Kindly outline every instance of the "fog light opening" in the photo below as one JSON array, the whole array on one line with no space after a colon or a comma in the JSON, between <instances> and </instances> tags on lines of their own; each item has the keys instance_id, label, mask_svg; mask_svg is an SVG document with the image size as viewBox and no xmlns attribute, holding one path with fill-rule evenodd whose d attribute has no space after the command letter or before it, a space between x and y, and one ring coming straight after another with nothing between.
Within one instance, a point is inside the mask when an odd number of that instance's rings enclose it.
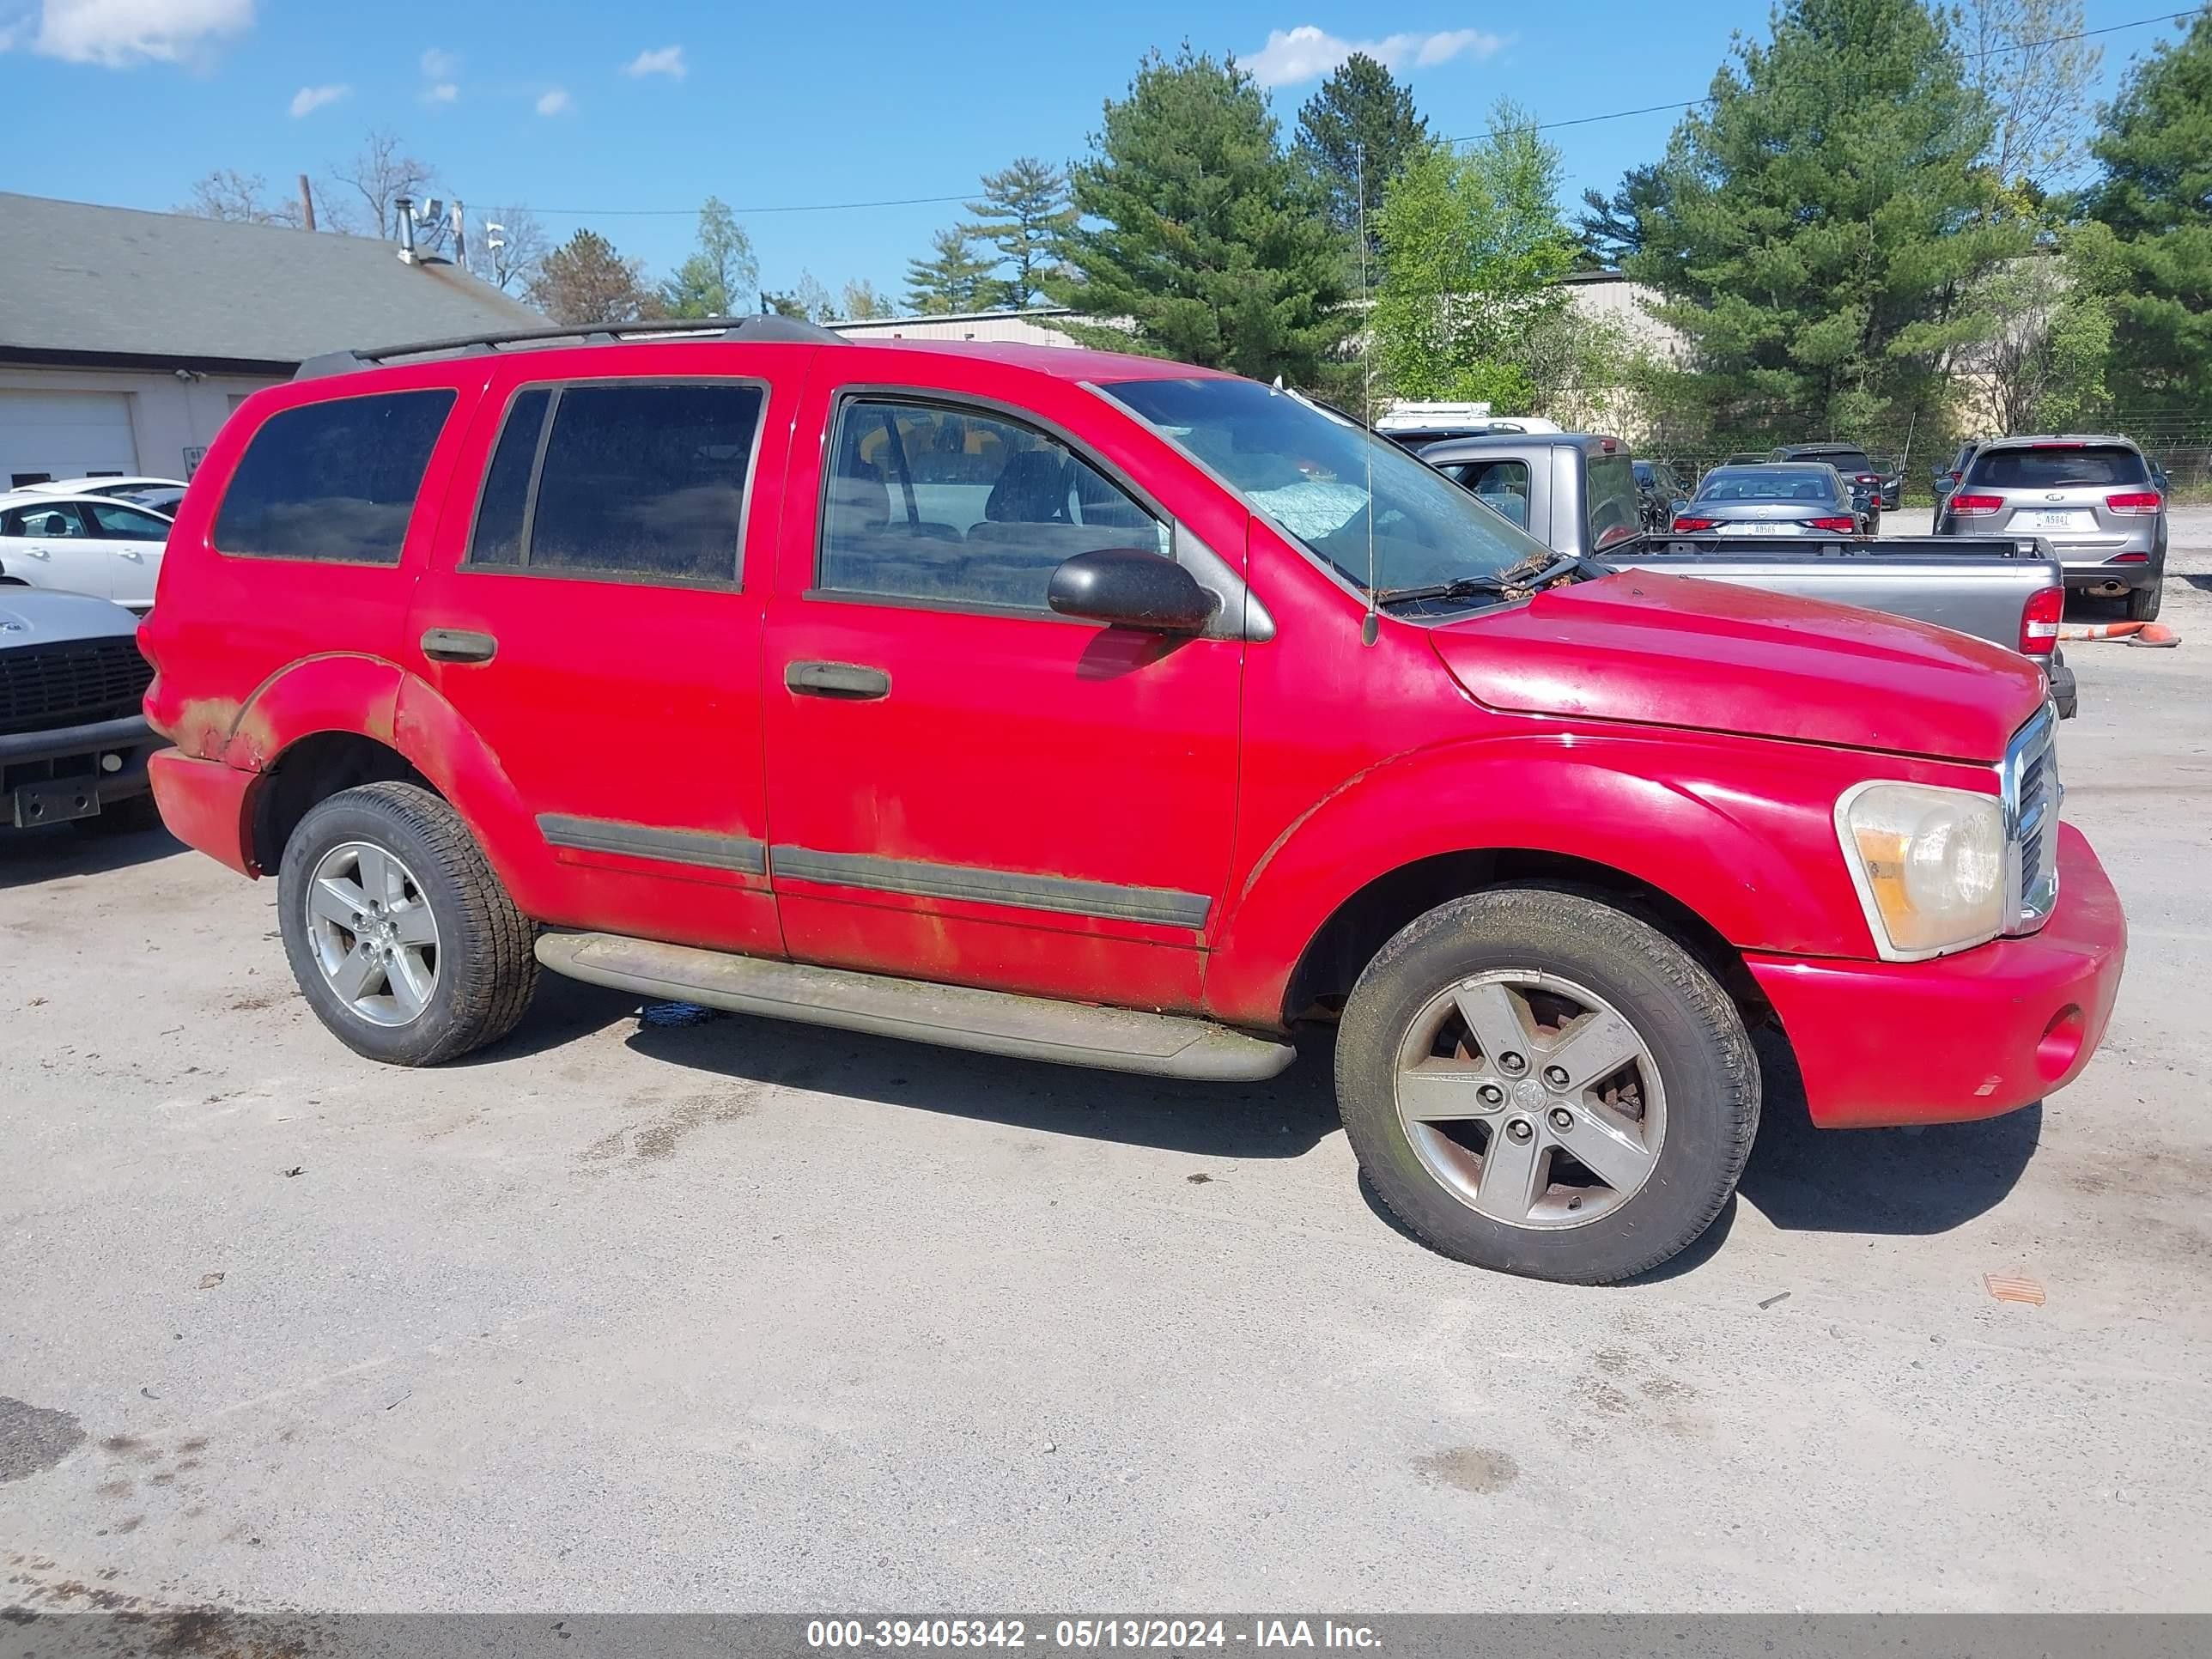
<instances>
[{"instance_id":1,"label":"fog light opening","mask_svg":"<svg viewBox=\"0 0 2212 1659\"><path fill-rule=\"evenodd\" d=\"M2081 1052L2084 1033L2084 1018L2080 1006L2069 1004L2052 1018L2035 1048L2035 1061L2039 1076L2048 1082L2058 1079L2073 1065Z\"/></svg>"}]
</instances>

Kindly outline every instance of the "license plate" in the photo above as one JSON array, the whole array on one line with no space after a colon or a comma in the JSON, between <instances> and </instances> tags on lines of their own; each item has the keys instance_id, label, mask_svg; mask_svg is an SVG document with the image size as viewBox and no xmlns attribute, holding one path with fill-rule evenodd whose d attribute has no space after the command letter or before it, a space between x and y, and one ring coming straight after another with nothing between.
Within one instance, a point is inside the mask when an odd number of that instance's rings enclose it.
<instances>
[{"instance_id":1,"label":"license plate","mask_svg":"<svg viewBox=\"0 0 2212 1659\"><path fill-rule=\"evenodd\" d=\"M17 828L27 828L44 823L65 822L95 816L100 810L98 783L90 779L24 785L13 793L13 822Z\"/></svg>"},{"instance_id":2,"label":"license plate","mask_svg":"<svg viewBox=\"0 0 2212 1659\"><path fill-rule=\"evenodd\" d=\"M2093 515L2087 511L2039 510L2024 515L2029 520L2025 528L2039 531L2061 531L2094 528Z\"/></svg>"},{"instance_id":3,"label":"license plate","mask_svg":"<svg viewBox=\"0 0 2212 1659\"><path fill-rule=\"evenodd\" d=\"M1756 535L1771 532L1771 526L1755 521L1734 521L1723 523L1718 528L1722 535Z\"/></svg>"}]
</instances>

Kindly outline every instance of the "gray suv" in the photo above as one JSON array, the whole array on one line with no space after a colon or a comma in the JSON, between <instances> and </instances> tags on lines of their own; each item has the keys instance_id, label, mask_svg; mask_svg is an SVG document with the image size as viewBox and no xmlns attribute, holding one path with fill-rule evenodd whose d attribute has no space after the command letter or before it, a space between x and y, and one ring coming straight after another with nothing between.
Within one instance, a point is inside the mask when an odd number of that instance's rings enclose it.
<instances>
[{"instance_id":1,"label":"gray suv","mask_svg":"<svg viewBox=\"0 0 2212 1659\"><path fill-rule=\"evenodd\" d=\"M2124 437L2069 434L2004 438L1982 443L1937 514L1936 533L1971 536L2016 535L2044 538L2060 561L2068 590L2125 599L2130 620L2149 620L2159 613L2168 538L2165 496L2142 452Z\"/></svg>"}]
</instances>

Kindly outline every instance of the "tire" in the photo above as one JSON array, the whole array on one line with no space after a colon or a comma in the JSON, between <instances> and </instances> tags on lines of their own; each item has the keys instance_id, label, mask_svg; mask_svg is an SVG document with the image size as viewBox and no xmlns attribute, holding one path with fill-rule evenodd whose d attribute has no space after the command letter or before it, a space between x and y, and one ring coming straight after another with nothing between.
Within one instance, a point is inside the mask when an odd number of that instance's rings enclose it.
<instances>
[{"instance_id":1,"label":"tire","mask_svg":"<svg viewBox=\"0 0 2212 1659\"><path fill-rule=\"evenodd\" d=\"M302 818L285 846L279 877L279 927L299 988L327 1028L355 1051L374 1060L408 1066L437 1065L495 1041L514 1029L536 989L535 927L520 914L456 811L433 792L407 782L377 782L342 791L320 802ZM349 1000L340 982L380 928L386 966L370 965L366 994ZM390 896L384 912L354 915L365 927L355 933L342 920L358 905L331 895L349 890L380 889Z\"/></svg>"},{"instance_id":2,"label":"tire","mask_svg":"<svg viewBox=\"0 0 2212 1659\"><path fill-rule=\"evenodd\" d=\"M164 827L155 798L147 792L107 804L95 816L74 821L81 833L95 837L112 837L143 833Z\"/></svg>"},{"instance_id":3,"label":"tire","mask_svg":"<svg viewBox=\"0 0 2212 1659\"><path fill-rule=\"evenodd\" d=\"M1756 1057L1734 1003L1706 968L1654 927L1592 896L1551 888L1508 888L1455 900L1415 920L1388 943L1361 975L1342 1014L1335 1060L1339 1106L1358 1161L1383 1205L1425 1244L1462 1262L1529 1277L1595 1285L1631 1278L1669 1260L1705 1232L1734 1192L1758 1127L1761 1087ZM1463 996L1485 997L1520 997L1529 1053L1516 1057L1504 1037L1493 1060L1462 1014L1455 1044L1451 1026ZM1407 1102L1462 1097L1462 1080L1494 1082L1505 1103L1447 1126L1413 1122L1401 1109L1401 1079L1407 1066L1423 1073L1424 1091L1407 1084ZM1588 1031L1639 1051L1621 1070L1581 1079L1545 1063L1553 1051L1580 1070L1604 1048L1568 1048L1565 1036L1583 1035L1582 1012L1616 1014L1622 1024ZM1479 1198L1494 1210L1481 1177L1492 1168L1489 1149L1510 1129L1530 1148L1497 1161L1505 1194L1534 1193L1522 1219L1508 1223L1474 1207ZM1642 1175L1607 1186L1595 1171L1638 1164ZM1435 1038L1421 1035L1441 1002L1449 1007ZM1556 1093L1544 1079L1556 1074L1577 1085ZM1579 1145L1591 1165L1559 1160ZM1530 1168L1524 1189L1512 1187L1511 1170Z\"/></svg>"},{"instance_id":4,"label":"tire","mask_svg":"<svg viewBox=\"0 0 2212 1659\"><path fill-rule=\"evenodd\" d=\"M2163 583L2162 574L2146 588L2129 590L2124 600L2126 619L2132 621L2146 622L2156 619L2161 608Z\"/></svg>"}]
</instances>

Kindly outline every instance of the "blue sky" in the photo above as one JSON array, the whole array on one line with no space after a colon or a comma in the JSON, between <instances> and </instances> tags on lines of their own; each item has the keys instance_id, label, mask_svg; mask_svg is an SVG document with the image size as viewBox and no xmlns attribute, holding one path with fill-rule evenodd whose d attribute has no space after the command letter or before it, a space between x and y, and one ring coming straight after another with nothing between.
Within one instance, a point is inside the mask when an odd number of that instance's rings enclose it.
<instances>
[{"instance_id":1,"label":"blue sky","mask_svg":"<svg viewBox=\"0 0 2212 1659\"><path fill-rule=\"evenodd\" d=\"M969 192L979 174L1025 152L1060 161L1083 153L1104 98L1121 94L1142 52L1182 40L1261 66L1286 131L1325 64L1347 43L1380 43L1440 135L1474 134L1501 93L1553 121L1699 96L1736 29L1765 32L1765 0L1591 0L1550 8L1402 0L1240 0L1199 10L1136 0L1108 5L747 6L538 0L532 4L307 0L0 0L0 189L160 210L185 200L193 179L218 167L264 174L276 188L352 152L372 125L390 127L475 210L501 202L531 204L556 239L587 224L660 272L687 251L697 202L711 192L741 210L769 287L788 287L805 268L833 287L856 276L895 295L932 230L959 216L957 203L831 212L768 212L762 209ZM1659 152L1675 115L1658 113L1558 129L1571 200ZM2161 26L2105 36L2106 88L2129 59L2169 30ZM2092 28L2155 15L2154 0L2086 0Z\"/></svg>"}]
</instances>

